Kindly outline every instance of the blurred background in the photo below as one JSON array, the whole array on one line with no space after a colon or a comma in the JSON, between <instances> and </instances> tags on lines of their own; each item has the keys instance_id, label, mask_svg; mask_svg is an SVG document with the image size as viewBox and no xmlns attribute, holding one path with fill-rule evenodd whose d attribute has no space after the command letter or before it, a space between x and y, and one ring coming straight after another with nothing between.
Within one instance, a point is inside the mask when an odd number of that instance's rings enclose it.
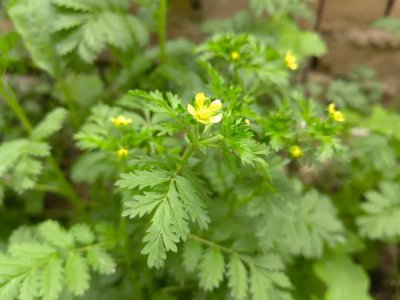
<instances>
[{"instance_id":1,"label":"blurred background","mask_svg":"<svg viewBox=\"0 0 400 300\"><path fill-rule=\"evenodd\" d=\"M317 0L310 3L311 10L315 16L308 18L299 18L299 23L305 28L314 28L320 32L327 44L328 52L318 62L314 63L310 76L317 81L329 81L330 76L343 76L359 65L364 65L374 69L383 84L385 98L394 99L400 96L400 39L393 34L375 27L376 22L386 16L397 18L400 17L400 1L386 0ZM201 25L204 21L217 19L230 18L244 10L249 10L249 0L172 0L169 13L169 31L170 37L185 37L195 41L200 41L205 36ZM397 29L400 35L400 28Z\"/></svg>"}]
</instances>

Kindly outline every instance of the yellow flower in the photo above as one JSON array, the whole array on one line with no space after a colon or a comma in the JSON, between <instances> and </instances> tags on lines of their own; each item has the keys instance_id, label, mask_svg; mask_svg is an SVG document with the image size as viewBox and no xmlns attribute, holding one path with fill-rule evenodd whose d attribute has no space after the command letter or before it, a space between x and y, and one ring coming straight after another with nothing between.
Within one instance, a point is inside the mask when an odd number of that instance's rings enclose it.
<instances>
[{"instance_id":1,"label":"yellow flower","mask_svg":"<svg viewBox=\"0 0 400 300\"><path fill-rule=\"evenodd\" d=\"M285 63L287 67L291 70L295 70L298 69L298 64L296 56L294 56L290 49L286 54L284 58Z\"/></svg>"},{"instance_id":2,"label":"yellow flower","mask_svg":"<svg viewBox=\"0 0 400 300\"><path fill-rule=\"evenodd\" d=\"M240 56L239 52L235 51L234 50L231 54L231 59L234 61L238 60L240 57Z\"/></svg>"},{"instance_id":3,"label":"yellow flower","mask_svg":"<svg viewBox=\"0 0 400 300\"><path fill-rule=\"evenodd\" d=\"M120 148L120 149L116 151L116 154L119 159L122 159L127 157L129 153L128 149L124 148Z\"/></svg>"},{"instance_id":4,"label":"yellow flower","mask_svg":"<svg viewBox=\"0 0 400 300\"><path fill-rule=\"evenodd\" d=\"M251 121L247 119L245 119L245 123L246 125L250 125L251 123Z\"/></svg>"},{"instance_id":5,"label":"yellow flower","mask_svg":"<svg viewBox=\"0 0 400 300\"><path fill-rule=\"evenodd\" d=\"M336 111L332 116L333 119L337 122L344 122L345 120L345 118L342 112L338 111Z\"/></svg>"},{"instance_id":6,"label":"yellow flower","mask_svg":"<svg viewBox=\"0 0 400 300\"><path fill-rule=\"evenodd\" d=\"M336 110L336 106L335 103L332 103L328 105L328 111L329 115L334 121L339 122L344 122L345 120L344 114L340 111Z\"/></svg>"},{"instance_id":7,"label":"yellow flower","mask_svg":"<svg viewBox=\"0 0 400 300\"><path fill-rule=\"evenodd\" d=\"M297 158L301 157L303 154L301 147L297 145L294 145L296 146L292 146L289 150L289 154L290 153L292 157Z\"/></svg>"},{"instance_id":8,"label":"yellow flower","mask_svg":"<svg viewBox=\"0 0 400 300\"><path fill-rule=\"evenodd\" d=\"M333 115L336 111L336 107L335 103L332 103L328 105L328 109L329 115Z\"/></svg>"},{"instance_id":9,"label":"yellow flower","mask_svg":"<svg viewBox=\"0 0 400 300\"><path fill-rule=\"evenodd\" d=\"M126 118L125 116L121 115L119 115L119 116L115 118L113 117L111 118L111 122L117 127L123 127L132 123L132 119L130 118Z\"/></svg>"},{"instance_id":10,"label":"yellow flower","mask_svg":"<svg viewBox=\"0 0 400 300\"><path fill-rule=\"evenodd\" d=\"M195 97L195 102L196 104L194 108L190 103L187 107L187 111L192 115L194 119L201 123L205 124L216 123L220 122L222 118L222 113L217 113L222 107L222 103L219 99L212 101L209 105L205 105L206 97L204 93L198 93Z\"/></svg>"}]
</instances>

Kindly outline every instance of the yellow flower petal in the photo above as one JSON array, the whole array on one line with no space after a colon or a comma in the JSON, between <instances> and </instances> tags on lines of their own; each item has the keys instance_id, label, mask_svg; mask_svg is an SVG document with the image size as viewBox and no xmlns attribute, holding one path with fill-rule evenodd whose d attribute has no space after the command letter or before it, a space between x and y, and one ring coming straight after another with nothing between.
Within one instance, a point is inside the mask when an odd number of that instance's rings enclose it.
<instances>
[{"instance_id":1,"label":"yellow flower petal","mask_svg":"<svg viewBox=\"0 0 400 300\"><path fill-rule=\"evenodd\" d=\"M336 107L335 103L332 103L328 105L328 111L330 115L331 113L331 115L335 113L336 111Z\"/></svg>"},{"instance_id":2,"label":"yellow flower petal","mask_svg":"<svg viewBox=\"0 0 400 300\"><path fill-rule=\"evenodd\" d=\"M198 93L197 93L195 97L195 100L197 108L199 109L203 108L205 99L206 97L204 93L202 92Z\"/></svg>"},{"instance_id":3,"label":"yellow flower petal","mask_svg":"<svg viewBox=\"0 0 400 300\"><path fill-rule=\"evenodd\" d=\"M197 113L194 107L190 104L187 105L187 110L189 113L190 114L193 116L196 116L197 114Z\"/></svg>"},{"instance_id":4,"label":"yellow flower petal","mask_svg":"<svg viewBox=\"0 0 400 300\"><path fill-rule=\"evenodd\" d=\"M300 147L296 145L294 146L293 146L289 149L289 153L290 153L292 157L297 158L298 158L303 155L303 153L301 147Z\"/></svg>"},{"instance_id":5,"label":"yellow flower petal","mask_svg":"<svg viewBox=\"0 0 400 300\"><path fill-rule=\"evenodd\" d=\"M222 113L219 114L210 118L210 122L214 124L217 123L219 123L222 119Z\"/></svg>"},{"instance_id":6,"label":"yellow flower petal","mask_svg":"<svg viewBox=\"0 0 400 300\"><path fill-rule=\"evenodd\" d=\"M120 149L116 151L117 157L120 159L125 158L127 157L129 153L128 149L122 148L120 148Z\"/></svg>"},{"instance_id":7,"label":"yellow flower petal","mask_svg":"<svg viewBox=\"0 0 400 300\"><path fill-rule=\"evenodd\" d=\"M288 50L284 58L285 63L287 67L291 70L296 70L298 67L297 59L296 56L293 55L291 50Z\"/></svg>"},{"instance_id":8,"label":"yellow flower petal","mask_svg":"<svg viewBox=\"0 0 400 300\"><path fill-rule=\"evenodd\" d=\"M220 110L222 107L222 103L219 99L212 101L209 107L209 109L212 113L213 112Z\"/></svg>"},{"instance_id":9,"label":"yellow flower petal","mask_svg":"<svg viewBox=\"0 0 400 300\"><path fill-rule=\"evenodd\" d=\"M239 52L235 51L234 50L231 54L231 59L234 61L238 60L240 56Z\"/></svg>"},{"instance_id":10,"label":"yellow flower petal","mask_svg":"<svg viewBox=\"0 0 400 300\"><path fill-rule=\"evenodd\" d=\"M332 116L333 119L337 122L344 122L345 120L345 118L342 112L338 111L335 111Z\"/></svg>"}]
</instances>

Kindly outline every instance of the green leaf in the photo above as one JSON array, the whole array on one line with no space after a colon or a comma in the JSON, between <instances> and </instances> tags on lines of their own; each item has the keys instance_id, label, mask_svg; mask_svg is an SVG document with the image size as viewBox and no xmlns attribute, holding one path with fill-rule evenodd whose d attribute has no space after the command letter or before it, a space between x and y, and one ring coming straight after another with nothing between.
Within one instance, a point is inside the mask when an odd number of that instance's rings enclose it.
<instances>
[{"instance_id":1,"label":"green leaf","mask_svg":"<svg viewBox=\"0 0 400 300\"><path fill-rule=\"evenodd\" d=\"M87 252L88 263L92 266L92 268L98 271L99 273L104 274L111 274L115 272L116 267L115 263L110 255L101 248L99 247L90 247Z\"/></svg>"},{"instance_id":2,"label":"green leaf","mask_svg":"<svg viewBox=\"0 0 400 300\"><path fill-rule=\"evenodd\" d=\"M381 191L368 191L365 195L367 202L362 203L361 207L364 212L364 214L357 219L357 223L360 229L361 236L362 235L372 239L392 239L400 236L400 184L393 182L382 182L379 186Z\"/></svg>"},{"instance_id":3,"label":"green leaf","mask_svg":"<svg viewBox=\"0 0 400 300\"><path fill-rule=\"evenodd\" d=\"M327 285L328 289L324 298L326 300L338 300L347 299L351 295L351 300L372 300L368 293L369 289L369 280L368 275L364 269L359 265L355 264L350 257L342 253L330 253L321 260L314 264L314 271L319 278Z\"/></svg>"},{"instance_id":4,"label":"green leaf","mask_svg":"<svg viewBox=\"0 0 400 300\"><path fill-rule=\"evenodd\" d=\"M58 222L52 220L48 220L40 225L38 229L40 234L45 240L51 244L61 248L69 248L74 246L74 242L72 236L64 229L60 226Z\"/></svg>"},{"instance_id":5,"label":"green leaf","mask_svg":"<svg viewBox=\"0 0 400 300\"><path fill-rule=\"evenodd\" d=\"M83 294L89 287L89 280L90 278L87 264L85 259L78 253L71 253L68 257L65 267L65 277L66 283L69 288L73 293L73 294L78 296Z\"/></svg>"},{"instance_id":6,"label":"green leaf","mask_svg":"<svg viewBox=\"0 0 400 300\"><path fill-rule=\"evenodd\" d=\"M189 272L193 272L199 267L199 263L203 253L203 250L201 244L190 239L185 243L183 251L183 265L186 271Z\"/></svg>"},{"instance_id":7,"label":"green leaf","mask_svg":"<svg viewBox=\"0 0 400 300\"><path fill-rule=\"evenodd\" d=\"M130 218L141 217L154 211L151 221L151 225L147 230L144 239L145 245L141 253L148 254L148 266L159 268L163 266L167 251L177 252L177 248L176 244L181 240L185 240L190 231L188 222L189 218L198 223L201 228L206 228L209 221L202 198L206 194L198 188L194 178L190 180L180 176L172 179L170 174L163 170L156 170L148 171L140 170L127 174L122 174L122 179L116 184L125 189L144 188L151 190L138 195L134 194L131 199L125 198L124 202L125 208L121 216L129 216Z\"/></svg>"},{"instance_id":8,"label":"green leaf","mask_svg":"<svg viewBox=\"0 0 400 300\"><path fill-rule=\"evenodd\" d=\"M273 250L282 253L288 253L294 255L302 255L306 257L318 257L322 255L325 244L332 245L343 241L343 228L336 216L336 209L327 197L314 190L312 190L303 195L293 191L288 190L288 186L281 186L284 190L280 190L267 201L264 199L259 199L250 204L250 215L260 215L259 223L256 233L259 239L261 246L267 251ZM294 182L286 182L286 185L294 185Z\"/></svg>"},{"instance_id":9,"label":"green leaf","mask_svg":"<svg viewBox=\"0 0 400 300\"><path fill-rule=\"evenodd\" d=\"M396 113L386 109L381 106L377 105L373 107L372 114L370 118L365 118L361 120L359 125L364 126L370 129L385 135L389 137L394 137L400 141L400 116Z\"/></svg>"},{"instance_id":10,"label":"green leaf","mask_svg":"<svg viewBox=\"0 0 400 300\"><path fill-rule=\"evenodd\" d=\"M62 125L66 118L67 114L68 113L66 109L62 108L57 108L48 114L47 114L43 121L37 125L34 129L31 134L31 137L36 140L39 140L47 138L52 134L56 132L61 129Z\"/></svg>"},{"instance_id":11,"label":"green leaf","mask_svg":"<svg viewBox=\"0 0 400 300\"><path fill-rule=\"evenodd\" d=\"M250 287L251 293L253 297L253 300L274 300L269 297L268 291L270 284L269 282L257 268L253 267L250 270L251 277L250 278Z\"/></svg>"},{"instance_id":12,"label":"green leaf","mask_svg":"<svg viewBox=\"0 0 400 300\"><path fill-rule=\"evenodd\" d=\"M62 261L59 257L53 256L43 269L41 278L40 279L40 293L44 300L53 300L57 299L62 289L63 272Z\"/></svg>"},{"instance_id":13,"label":"green leaf","mask_svg":"<svg viewBox=\"0 0 400 300\"><path fill-rule=\"evenodd\" d=\"M218 287L223 279L224 271L225 269L224 258L221 252L218 248L214 247L210 247L204 254L199 269L199 285L207 291L211 291Z\"/></svg>"},{"instance_id":14,"label":"green leaf","mask_svg":"<svg viewBox=\"0 0 400 300\"><path fill-rule=\"evenodd\" d=\"M11 168L24 152L29 142L28 140L24 139L18 139L20 140L16 140L8 142L3 143L0 147L0 176L2 176Z\"/></svg>"},{"instance_id":15,"label":"green leaf","mask_svg":"<svg viewBox=\"0 0 400 300\"><path fill-rule=\"evenodd\" d=\"M234 299L239 300L246 299L248 291L248 278L247 271L239 256L237 255L230 255L230 261L228 267L228 274L229 282L228 284L231 291L231 294Z\"/></svg>"},{"instance_id":16,"label":"green leaf","mask_svg":"<svg viewBox=\"0 0 400 300\"><path fill-rule=\"evenodd\" d=\"M23 281L21 287L19 297L22 300L33 300L38 296L39 288L39 280L38 271L37 273L35 269L32 269L27 275Z\"/></svg>"},{"instance_id":17,"label":"green leaf","mask_svg":"<svg viewBox=\"0 0 400 300\"><path fill-rule=\"evenodd\" d=\"M88 0L76 1L52 0L56 7L56 17L54 23L53 31L57 33L59 37L57 48L58 54L64 55L75 50L79 55L81 59L88 63L92 63L107 45L125 51L135 46L143 46L148 42L149 36L148 30L142 21L135 16L129 14L127 1L122 1L96 2Z\"/></svg>"},{"instance_id":18,"label":"green leaf","mask_svg":"<svg viewBox=\"0 0 400 300\"><path fill-rule=\"evenodd\" d=\"M87 224L81 223L83 224L75 224L69 231L77 242L87 245L87 244L91 244L95 241L95 237L94 234L90 228Z\"/></svg>"},{"instance_id":19,"label":"green leaf","mask_svg":"<svg viewBox=\"0 0 400 300\"><path fill-rule=\"evenodd\" d=\"M176 181L176 186L179 192L180 198L192 221L198 223L201 229L207 229L210 219L208 215L206 210L206 206L203 200L206 197L203 191L202 191L192 182L184 177L180 176L177 176Z\"/></svg>"},{"instance_id":20,"label":"green leaf","mask_svg":"<svg viewBox=\"0 0 400 300\"><path fill-rule=\"evenodd\" d=\"M8 5L8 13L11 18L16 29L22 36L25 44L31 55L36 65L40 68L46 71L51 75L55 77L59 75L59 61L55 53L54 44L51 33L52 25L54 18L53 10L48 0L11 0Z\"/></svg>"},{"instance_id":21,"label":"green leaf","mask_svg":"<svg viewBox=\"0 0 400 300\"><path fill-rule=\"evenodd\" d=\"M175 185L172 181L164 195L159 201L159 204L152 218L150 227L148 228L147 233L143 240L146 244L141 253L144 254L148 254L148 263L149 267L154 267L159 268L163 266L167 251L177 252L177 248L176 244L182 239L185 239L189 231L188 225L186 219L186 214L178 197Z\"/></svg>"},{"instance_id":22,"label":"green leaf","mask_svg":"<svg viewBox=\"0 0 400 300\"><path fill-rule=\"evenodd\" d=\"M89 286L89 265L100 273L109 274L115 271L115 264L110 256L101 246L106 241L98 240L88 226L84 224L77 224L72 228L68 232L56 222L51 220L34 227L22 227L16 230L11 236L7 253L0 253L0 299L15 299L18 294L20 299L28 300L40 298L49 300L58 298L65 284L74 295L82 295ZM85 245L77 247L73 241L72 236ZM59 241L54 240L59 236Z\"/></svg>"},{"instance_id":23,"label":"green leaf","mask_svg":"<svg viewBox=\"0 0 400 300\"><path fill-rule=\"evenodd\" d=\"M121 179L115 183L121 188L132 189L136 188L143 189L147 187L151 188L155 186L169 181L171 177L170 173L166 171L162 170L137 170L137 171L125 174L121 174Z\"/></svg>"}]
</instances>

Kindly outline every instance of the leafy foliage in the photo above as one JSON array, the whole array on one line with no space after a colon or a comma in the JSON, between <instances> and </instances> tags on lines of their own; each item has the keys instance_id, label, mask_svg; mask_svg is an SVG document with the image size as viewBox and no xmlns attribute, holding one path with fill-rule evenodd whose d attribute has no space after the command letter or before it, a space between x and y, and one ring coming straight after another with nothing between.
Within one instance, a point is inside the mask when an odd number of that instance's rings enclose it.
<instances>
[{"instance_id":1,"label":"leafy foliage","mask_svg":"<svg viewBox=\"0 0 400 300\"><path fill-rule=\"evenodd\" d=\"M106 45L125 51L136 45L142 46L146 44L148 40L148 32L141 20L127 13L129 2L125 0L96 2L88 0L82 1L50 0L56 7L56 14L53 28L53 32L58 33L60 37L56 47L57 53L63 55L76 51L81 59L88 63L92 63L96 58L104 49Z\"/></svg>"},{"instance_id":2,"label":"leafy foliage","mask_svg":"<svg viewBox=\"0 0 400 300\"><path fill-rule=\"evenodd\" d=\"M399 197L400 185L393 182L382 182L380 185L380 192L374 191L368 191L365 196L367 198L367 202L363 203L361 207L365 213L357 219L361 234L372 239L386 239L395 238L400 235L398 223L399 223L400 210L399 205L400 201Z\"/></svg>"},{"instance_id":3,"label":"leafy foliage","mask_svg":"<svg viewBox=\"0 0 400 300\"><path fill-rule=\"evenodd\" d=\"M342 253L329 253L320 261L314 265L314 270L317 275L328 287L328 289L324 297L325 300L331 300L342 299L348 295L351 295L352 299L363 300L368 300L372 299L368 294L369 281L367 275L367 274L363 268L352 261L350 257Z\"/></svg>"},{"instance_id":4,"label":"leafy foliage","mask_svg":"<svg viewBox=\"0 0 400 300\"><path fill-rule=\"evenodd\" d=\"M17 230L12 237L7 253L0 260L1 273L0 278L0 294L2 299L33 299L37 297L44 299L57 299L65 285L75 296L82 295L89 287L90 274L88 270L93 269L103 274L110 274L116 271L113 260L103 249L110 241L98 239L93 231L86 224L78 224L67 231L54 221L49 220L35 227L34 235L24 236L25 229Z\"/></svg>"},{"instance_id":5,"label":"leafy foliage","mask_svg":"<svg viewBox=\"0 0 400 300\"><path fill-rule=\"evenodd\" d=\"M271 196L269 200L259 199L250 204L250 214L260 217L256 234L262 247L267 250L272 249L279 249L279 253L285 253L295 255L302 255L306 257L318 257L322 255L324 244L333 245L343 240L342 226L335 216L335 209L326 197L315 191L310 191L304 194L304 195L295 191L291 192L282 192Z\"/></svg>"},{"instance_id":6,"label":"leafy foliage","mask_svg":"<svg viewBox=\"0 0 400 300\"><path fill-rule=\"evenodd\" d=\"M0 208L0 299L166 299L230 299L240 300L341 299L353 294L355 299L370 299L367 271L384 270L385 282L396 282L396 270L381 267L377 258L388 241L393 248L399 237L399 172L397 166L400 155L399 116L395 110L376 104L383 98L383 87L371 69L357 68L348 75L332 80L327 87L302 83L310 57L323 55L327 49L321 37L315 32L302 29L297 23L298 17L309 17L309 0L250 0L251 10L239 13L231 19L207 21L206 32L214 32L198 44L183 39L167 40L167 0L106 0L9 0L7 12L23 43L19 44L16 33L0 35L0 95L6 106L1 103L0 200L5 199ZM23 46L27 49L34 64L27 62ZM33 65L48 73L52 78L32 69ZM61 130L68 116L70 122Z\"/></svg>"},{"instance_id":7,"label":"leafy foliage","mask_svg":"<svg viewBox=\"0 0 400 300\"><path fill-rule=\"evenodd\" d=\"M29 138L18 139L6 142L0 145L0 160L2 163L0 169L0 176L6 184L11 186L14 190L20 193L34 187L42 171L43 165L41 159L50 156L50 145L42 140L47 138L52 134L60 129L67 115L67 111L62 108L57 108L48 114L41 123L34 128Z\"/></svg>"},{"instance_id":8,"label":"leafy foliage","mask_svg":"<svg viewBox=\"0 0 400 300\"><path fill-rule=\"evenodd\" d=\"M37 66L54 76L58 75L60 71L60 65L53 45L54 41L52 37L51 32L53 17L53 12L49 0L14 0L9 2L8 7L8 12L16 28L23 38L27 48Z\"/></svg>"}]
</instances>

